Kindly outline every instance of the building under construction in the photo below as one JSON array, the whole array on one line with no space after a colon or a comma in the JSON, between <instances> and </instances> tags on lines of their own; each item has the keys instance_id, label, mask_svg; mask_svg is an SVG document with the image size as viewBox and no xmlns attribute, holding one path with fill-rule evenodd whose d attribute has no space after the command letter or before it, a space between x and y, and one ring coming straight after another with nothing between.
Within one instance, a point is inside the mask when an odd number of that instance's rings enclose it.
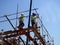
<instances>
[{"instance_id":1,"label":"building under construction","mask_svg":"<svg viewBox=\"0 0 60 45\"><path fill-rule=\"evenodd\" d=\"M54 40L51 38L51 36L50 36L49 32L47 30L43 24L41 17L39 16L38 21L37 21L37 25L36 25L34 27L33 26L32 27L30 23L31 23L30 17L31 18L31 13L32 13L32 11L34 11L37 15L39 15L37 11L38 8L34 8L33 10L31 7L32 7L32 0L30 1L30 9L29 10L23 11L22 12L18 12L18 6L17 6L17 12L13 14L8 14L3 16L0 16L0 18L6 18L6 20L2 20L0 21L1 24L2 22L6 22L6 21L9 22L10 25L11 25L12 28L13 28L13 30L4 31L4 29L1 29L1 32L0 32L0 45L54 45ZM24 27L23 28L19 26L19 24L17 24L18 21L20 21L18 20L19 18L21 13L27 13L28 12L29 14L27 14L28 15L27 17L26 16L24 16L24 19L26 19L24 23L26 27ZM11 20L16 20L15 24L16 23L16 26L13 25L13 23L11 22ZM13 16L17 16L15 18L11 18L10 20L9 16L12 16L13 15ZM24 37L22 38L21 36L23 36L24 35L26 38L24 38ZM28 21L26 22L26 20ZM32 35L34 35L32 36ZM24 39L26 39L24 40ZM24 38L24 39L23 39ZM26 41L25 41L26 40Z\"/></svg>"}]
</instances>

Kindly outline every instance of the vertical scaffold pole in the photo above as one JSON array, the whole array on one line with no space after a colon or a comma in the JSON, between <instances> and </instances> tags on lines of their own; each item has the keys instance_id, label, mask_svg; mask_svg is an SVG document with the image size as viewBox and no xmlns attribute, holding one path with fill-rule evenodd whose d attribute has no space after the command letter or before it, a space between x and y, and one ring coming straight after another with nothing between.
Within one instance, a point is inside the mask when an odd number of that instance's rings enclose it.
<instances>
[{"instance_id":1,"label":"vertical scaffold pole","mask_svg":"<svg viewBox=\"0 0 60 45\"><path fill-rule=\"evenodd\" d=\"M17 24L18 14L18 5L17 3L17 7L16 16L16 26L17 28Z\"/></svg>"},{"instance_id":2,"label":"vertical scaffold pole","mask_svg":"<svg viewBox=\"0 0 60 45\"><path fill-rule=\"evenodd\" d=\"M31 14L32 4L32 0L30 0L30 4L29 15L28 26L29 28L30 26L30 20ZM26 45L28 45L28 43L29 39L27 37L26 41ZM28 32L29 34L29 29Z\"/></svg>"}]
</instances>

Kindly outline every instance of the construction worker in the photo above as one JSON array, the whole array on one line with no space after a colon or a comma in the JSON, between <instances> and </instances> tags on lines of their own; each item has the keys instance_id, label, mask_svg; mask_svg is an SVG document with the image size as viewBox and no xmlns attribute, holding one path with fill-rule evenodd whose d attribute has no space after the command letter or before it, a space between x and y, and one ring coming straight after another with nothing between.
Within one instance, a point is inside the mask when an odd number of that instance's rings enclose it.
<instances>
[{"instance_id":1,"label":"construction worker","mask_svg":"<svg viewBox=\"0 0 60 45\"><path fill-rule=\"evenodd\" d=\"M21 15L19 19L19 26L22 27L24 26L24 14L22 12Z\"/></svg>"},{"instance_id":2,"label":"construction worker","mask_svg":"<svg viewBox=\"0 0 60 45\"><path fill-rule=\"evenodd\" d=\"M36 26L38 26L39 16L37 13L35 19L36 21L35 22Z\"/></svg>"},{"instance_id":3,"label":"construction worker","mask_svg":"<svg viewBox=\"0 0 60 45\"><path fill-rule=\"evenodd\" d=\"M35 24L36 15L37 14L33 13L32 12L31 21L32 26L36 25Z\"/></svg>"}]
</instances>

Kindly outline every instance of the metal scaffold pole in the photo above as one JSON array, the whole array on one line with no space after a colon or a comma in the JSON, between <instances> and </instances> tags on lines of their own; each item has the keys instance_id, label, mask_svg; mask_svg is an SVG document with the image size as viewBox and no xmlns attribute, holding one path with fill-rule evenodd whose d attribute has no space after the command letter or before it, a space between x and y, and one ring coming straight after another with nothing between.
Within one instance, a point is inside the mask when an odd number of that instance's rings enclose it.
<instances>
[{"instance_id":1,"label":"metal scaffold pole","mask_svg":"<svg viewBox=\"0 0 60 45\"><path fill-rule=\"evenodd\" d=\"M17 24L18 14L18 5L17 3L17 7L16 16L16 26L17 28Z\"/></svg>"},{"instance_id":2,"label":"metal scaffold pole","mask_svg":"<svg viewBox=\"0 0 60 45\"><path fill-rule=\"evenodd\" d=\"M30 6L29 15L28 26L29 28L30 26L30 20L31 14L32 4L32 0L30 0ZM29 39L27 37L26 41L26 45L28 45L28 43ZM29 29L28 32L29 34Z\"/></svg>"},{"instance_id":3,"label":"metal scaffold pole","mask_svg":"<svg viewBox=\"0 0 60 45\"><path fill-rule=\"evenodd\" d=\"M9 22L11 26L12 26L15 31L16 31L16 29L11 22L7 16L5 14L5 16ZM24 45L25 45L25 44L21 37L19 35L19 40L20 38Z\"/></svg>"}]
</instances>

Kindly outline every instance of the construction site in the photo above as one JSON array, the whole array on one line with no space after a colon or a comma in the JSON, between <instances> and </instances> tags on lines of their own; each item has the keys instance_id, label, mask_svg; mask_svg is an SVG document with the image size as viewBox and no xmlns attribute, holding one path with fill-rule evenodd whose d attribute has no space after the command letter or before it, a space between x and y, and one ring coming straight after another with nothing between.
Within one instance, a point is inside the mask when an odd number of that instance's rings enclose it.
<instances>
[{"instance_id":1,"label":"construction site","mask_svg":"<svg viewBox=\"0 0 60 45\"><path fill-rule=\"evenodd\" d=\"M29 10L24 11L20 12L18 10L18 6L17 4L17 9L16 13L10 14L5 14L4 16L0 16L0 19L5 18L5 20L0 20L0 23L3 23L8 22L13 29L11 30L4 31L4 29L1 29L0 36L0 45L54 45L54 41L48 31L44 25L42 20L40 14L37 12L38 8L33 8L32 10L32 0L30 0L30 6ZM19 24L19 18L21 13L28 13L27 16L24 16L24 21L25 19L24 23L24 27L21 27ZM31 24L31 16L33 12L37 15L38 15L37 22L33 27ZM17 25L15 27L14 24L11 22L13 21L15 20L17 22L13 22ZM9 18L10 16L11 18ZM13 16L14 17L12 17L12 16Z\"/></svg>"}]
</instances>

